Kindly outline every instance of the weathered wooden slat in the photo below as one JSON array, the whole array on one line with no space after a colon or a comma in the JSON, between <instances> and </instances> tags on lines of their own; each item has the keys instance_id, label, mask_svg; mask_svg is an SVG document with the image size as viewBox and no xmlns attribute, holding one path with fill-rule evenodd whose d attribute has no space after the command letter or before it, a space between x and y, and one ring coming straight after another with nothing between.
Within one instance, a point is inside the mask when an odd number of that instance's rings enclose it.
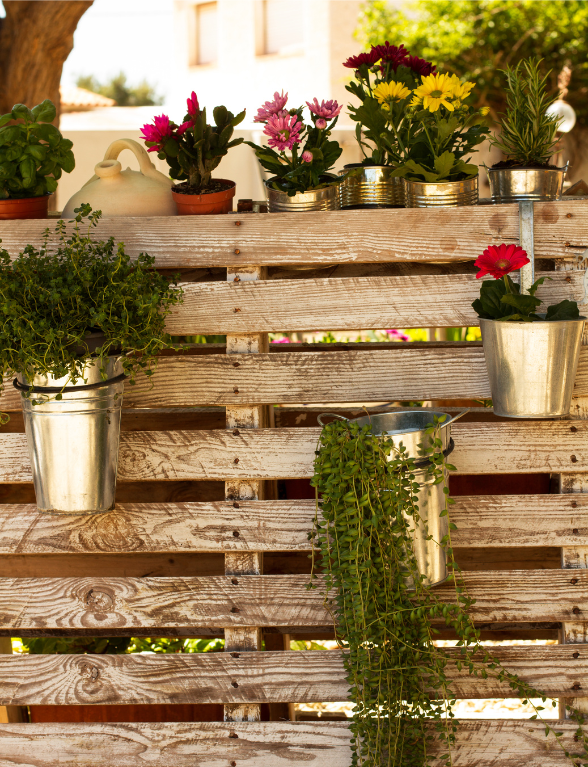
<instances>
[{"instance_id":1,"label":"weathered wooden slat","mask_svg":"<svg viewBox=\"0 0 588 767\"><path fill-rule=\"evenodd\" d=\"M95 635L128 635L140 630L185 629L188 635L202 629L250 627L277 627L332 626L332 619L324 604L321 589L308 590L309 575L281 575L259 576L241 576L142 578L0 578L0 635L20 635L33 636L50 632ZM544 622L571 620L588 621L588 572L563 570L510 570L483 572L464 572L464 581L470 594L476 601L471 610L471 617L479 623ZM455 601L455 592L450 583L437 586L440 599L449 602Z\"/></svg>"},{"instance_id":2,"label":"weathered wooden slat","mask_svg":"<svg viewBox=\"0 0 588 767\"><path fill-rule=\"evenodd\" d=\"M480 283L473 274L455 274L283 280L197 283L184 285L184 303L173 310L166 323L167 330L174 335L266 332L377 329L384 328L478 326L478 317L470 305L479 295ZM536 276L548 278L537 294L544 302L556 303L564 299L580 300L583 294L582 270L563 273L538 272Z\"/></svg>"},{"instance_id":3,"label":"weathered wooden slat","mask_svg":"<svg viewBox=\"0 0 588 767\"><path fill-rule=\"evenodd\" d=\"M121 434L118 477L125 481L154 480L219 480L299 478L312 476L314 455L321 429L315 428L284 428L276 429L152 432L129 432ZM581 421L567 422L524 421L520 422L476 423L455 424L453 431L456 448L451 458L459 474L555 472L573 469L580 472L588 471L588 424ZM25 437L20 434L0 434L0 482L31 482L32 477Z\"/></svg>"},{"instance_id":4,"label":"weathered wooden slat","mask_svg":"<svg viewBox=\"0 0 588 767\"><path fill-rule=\"evenodd\" d=\"M348 724L341 722L188 723L63 724L24 724L0 725L0 767L55 767L56 761L62 767L168 767L218 767L233 762L265 767L306 767L349 767L351 758ZM527 720L478 720L460 722L452 755L453 767L496 767L502 763L512 767L564 767L569 763L552 737L546 738L542 722ZM573 754L578 752L574 737L577 726L569 722L552 722L562 734L562 744ZM432 760L432 767L441 767L445 760ZM441 755L440 745L432 752Z\"/></svg>"},{"instance_id":5,"label":"weathered wooden slat","mask_svg":"<svg viewBox=\"0 0 588 767\"><path fill-rule=\"evenodd\" d=\"M491 243L518 241L518 206L514 204L496 207L488 206L423 211L406 209L388 210L311 212L301 220L288 214L211 216L201 220L189 220L185 217L129 218L103 218L95 235L124 242L128 253L133 256L145 251L156 258L156 266L168 268L235 267L253 263L257 265L371 263L398 261L461 261L474 259ZM30 243L40 245L47 221L2 221L0 227L1 245L13 255Z\"/></svg>"},{"instance_id":6,"label":"weathered wooden slat","mask_svg":"<svg viewBox=\"0 0 588 767\"><path fill-rule=\"evenodd\" d=\"M110 513L81 516L67 515L58 516L39 513L33 504L0 504L0 555L60 554L79 555L107 555L130 552L135 555L204 552L212 553L258 551L309 551L310 547L308 536L315 514L314 500L258 501L240 500L236 509L233 501L206 503L154 503L120 504ZM458 496L450 514L458 529L451 534L453 547L486 548L490 547L509 548L569 545L588 545L588 500L580 495L571 499L556 495L523 495L519 496Z\"/></svg>"},{"instance_id":7,"label":"weathered wooden slat","mask_svg":"<svg viewBox=\"0 0 588 767\"><path fill-rule=\"evenodd\" d=\"M581 254L588 246L588 207L583 199L572 200L564 198L560 201L549 203L534 203L534 249L536 258L546 258L569 259Z\"/></svg>"},{"instance_id":8,"label":"weathered wooden slat","mask_svg":"<svg viewBox=\"0 0 588 767\"><path fill-rule=\"evenodd\" d=\"M110 704L165 704L315 702L346 701L350 695L341 651L277 652L237 652L158 655L121 655L99 656L77 655L0 655L0 706ZM588 697L588 686L580 684L588 672L588 650L585 645L552 646L495 647L490 650L493 658L528 684L551 697L567 696ZM481 679L470 675L450 662L445 669L456 698L490 698L513 697L513 692L507 683L494 678ZM461 657L458 648L448 648L447 653L452 660ZM580 691L571 693L574 685L580 685Z\"/></svg>"}]
</instances>

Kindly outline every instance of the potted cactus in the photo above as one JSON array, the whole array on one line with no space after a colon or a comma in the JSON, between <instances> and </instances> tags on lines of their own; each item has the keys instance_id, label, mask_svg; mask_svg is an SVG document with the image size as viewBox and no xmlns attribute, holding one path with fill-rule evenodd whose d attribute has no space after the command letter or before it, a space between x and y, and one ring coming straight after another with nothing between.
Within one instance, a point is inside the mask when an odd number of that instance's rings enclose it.
<instances>
[{"instance_id":1,"label":"potted cactus","mask_svg":"<svg viewBox=\"0 0 588 767\"><path fill-rule=\"evenodd\" d=\"M546 84L549 72L541 78L540 69L541 60L532 59L518 63L515 67L506 69L507 86L506 91L507 109L502 121L500 134L490 140L491 144L501 150L506 159L487 169L488 178L493 202L500 203L527 201L546 201L558 199L561 195L566 168L561 168L549 163L558 142L557 131L562 118L548 111L556 100L556 96L549 96L546 91Z\"/></svg>"},{"instance_id":2,"label":"potted cactus","mask_svg":"<svg viewBox=\"0 0 588 767\"><path fill-rule=\"evenodd\" d=\"M47 217L49 196L56 191L58 180L64 172L69 173L75 168L75 162L71 141L63 138L60 132L52 123L56 116L55 105L47 99L31 110L23 104L16 104L10 112L0 117L0 219L26 219Z\"/></svg>"},{"instance_id":3,"label":"potted cactus","mask_svg":"<svg viewBox=\"0 0 588 767\"><path fill-rule=\"evenodd\" d=\"M245 118L245 110L235 116L223 106L213 108L214 126L207 124L205 108L200 109L196 93L192 92L191 97L187 101L187 111L182 124L178 126L165 115L155 117L154 122L143 126L142 133L149 152L157 152L159 157L169 164L171 178L180 181L171 188L180 215L195 215L226 213L231 211L236 185L233 181L212 177L212 173L231 148L242 143L244 138L231 139L235 128Z\"/></svg>"}]
</instances>

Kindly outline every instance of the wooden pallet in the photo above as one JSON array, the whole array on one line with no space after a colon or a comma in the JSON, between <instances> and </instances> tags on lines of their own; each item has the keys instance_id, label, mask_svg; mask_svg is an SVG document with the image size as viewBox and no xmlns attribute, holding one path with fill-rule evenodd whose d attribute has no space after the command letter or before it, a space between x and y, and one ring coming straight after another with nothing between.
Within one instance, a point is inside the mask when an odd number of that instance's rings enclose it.
<instances>
[{"instance_id":1,"label":"wooden pallet","mask_svg":"<svg viewBox=\"0 0 588 767\"><path fill-rule=\"evenodd\" d=\"M261 705L346 700L347 690L340 651L288 652L290 637L332 636L332 626L320 591L308 591L308 534L315 508L312 499L276 500L275 481L310 478L319 429L315 421L321 403L350 408L349 403L479 399L490 397L481 344L349 344L268 346L268 332L477 325L470 305L478 289L472 262L488 244L519 241L519 210L514 204L456 209L371 211L104 220L100 232L124 241L130 253L150 252L160 270L181 270L187 299L167 321L172 334L227 334L227 345L209 345L162 357L152 388L141 384L125 392L117 510L81 518L40 515L32 502L31 474L17 396L9 384L0 398L0 407L13 413L11 424L0 430L0 637L57 635L120 636L226 636L224 654L113 656L0 656L0 707L0 751L0 767L19 765L83 767L216 767L220 765L346 767L351 762L346 722L286 722L283 705L272 721L260 721ZM461 496L453 510L456 556L467 558L466 582L476 601L471 615L489 636L543 636L560 628L576 645L506 646L495 651L505 665L555 698L588 697L588 652L580 629L588 619L588 529L588 503L581 494ZM508 421L478 411L454 426L454 462L461 475L553 474L564 490L583 490L582 472L588 472L588 423L581 420L588 395L588 352L582 352L572 421ZM553 302L582 296L582 275L570 260L588 246L588 203L567 201L535 205L534 239L538 270L550 274L539 294ZM535 721L463 721L454 755L453 765L559 766L567 762ZM31 724L14 721L19 705L225 704L225 722L90 724ZM2 243L12 254L29 242L39 242L45 221L0 222ZM454 689L460 698L500 697L512 693L495 680L474 680L454 670ZM500 551L507 552L509 570L484 567ZM564 741L572 751L574 725L561 722ZM553 567L554 546L562 550L564 567ZM261 630L272 649L261 652Z\"/></svg>"}]
</instances>

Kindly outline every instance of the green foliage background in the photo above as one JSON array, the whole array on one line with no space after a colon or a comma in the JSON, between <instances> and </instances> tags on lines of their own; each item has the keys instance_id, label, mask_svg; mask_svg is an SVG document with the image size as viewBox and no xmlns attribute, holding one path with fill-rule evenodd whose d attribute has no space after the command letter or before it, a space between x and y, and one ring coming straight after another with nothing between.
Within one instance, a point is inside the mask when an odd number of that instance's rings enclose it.
<instances>
[{"instance_id":1,"label":"green foliage background","mask_svg":"<svg viewBox=\"0 0 588 767\"><path fill-rule=\"evenodd\" d=\"M136 85L132 85L127 82L127 77L122 71L117 75L112 77L109 81L101 82L93 75L82 75L77 78L76 86L115 100L117 106L128 106L159 105L163 104L163 98L157 94L154 87L144 80Z\"/></svg>"},{"instance_id":2,"label":"green foliage background","mask_svg":"<svg viewBox=\"0 0 588 767\"><path fill-rule=\"evenodd\" d=\"M543 71L552 70L549 80L551 90L557 92L557 75L566 62L574 69L566 100L576 109L579 125L588 126L588 3L583 0L415 0L399 10L389 6L386 0L367 0L361 10L357 36L365 48L389 40L391 44L403 44L414 54L432 61L443 71L454 73L477 82L478 106L489 105L495 118L505 107L505 76L499 71L531 56L543 58Z\"/></svg>"}]
</instances>

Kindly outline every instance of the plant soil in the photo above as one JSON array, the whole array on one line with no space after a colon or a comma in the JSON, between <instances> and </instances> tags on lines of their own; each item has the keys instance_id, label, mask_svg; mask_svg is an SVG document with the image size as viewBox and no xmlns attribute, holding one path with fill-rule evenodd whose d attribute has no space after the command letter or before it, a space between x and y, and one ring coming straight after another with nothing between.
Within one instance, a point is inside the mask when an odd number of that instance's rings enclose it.
<instances>
[{"instance_id":1,"label":"plant soil","mask_svg":"<svg viewBox=\"0 0 588 767\"><path fill-rule=\"evenodd\" d=\"M507 169L520 170L527 169L562 170L559 166L547 163L548 164L533 163L521 164L510 161L502 161L491 166L491 169Z\"/></svg>"},{"instance_id":2,"label":"plant soil","mask_svg":"<svg viewBox=\"0 0 588 767\"><path fill-rule=\"evenodd\" d=\"M210 183L206 188L189 186L187 182L175 185L171 189L178 194L191 195L201 195L212 194L222 192L231 188L235 185L234 182L212 178Z\"/></svg>"}]
</instances>

